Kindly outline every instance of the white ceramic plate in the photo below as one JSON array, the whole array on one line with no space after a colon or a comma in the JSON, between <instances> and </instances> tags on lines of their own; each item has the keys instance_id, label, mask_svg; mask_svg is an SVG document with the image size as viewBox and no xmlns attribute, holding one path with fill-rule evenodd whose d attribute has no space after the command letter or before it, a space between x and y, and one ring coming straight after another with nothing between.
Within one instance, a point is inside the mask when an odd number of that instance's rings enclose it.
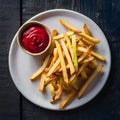
<instances>
[{"instance_id":1,"label":"white ceramic plate","mask_svg":"<svg viewBox=\"0 0 120 120\"><path fill-rule=\"evenodd\" d=\"M85 93L79 101L76 97L75 101L74 99L71 104L65 108L65 110L72 109L83 105L88 102L96 96L100 91L103 87L107 80L109 74L111 63L111 58L110 49L107 40L104 35L100 28L97 25L97 24L87 17L79 13L73 11L62 9L56 9L52 10L46 11L36 15L37 16L32 17L29 21L34 20L40 21L48 26L51 31L54 29L60 30L58 31L61 33L65 31L65 30L63 26L61 26L58 20L61 19L65 20L66 21L74 27L82 29L83 24L86 23L88 26L91 32L94 37L101 40L97 47L97 51L104 56L105 56L106 60L106 61L103 71L102 69L103 74L95 79L91 85L89 87ZM39 68L40 58L36 57L33 57L26 54L18 47L16 40L17 32L12 41L9 53L9 67L10 73L12 77L13 81L20 92L29 100L33 103L41 107L54 110L58 110L58 108L59 104L50 104L49 102L51 98L51 97L48 91L46 94L43 94L38 90L39 86L39 81L37 81L31 82L29 79L30 76Z\"/></svg>"}]
</instances>

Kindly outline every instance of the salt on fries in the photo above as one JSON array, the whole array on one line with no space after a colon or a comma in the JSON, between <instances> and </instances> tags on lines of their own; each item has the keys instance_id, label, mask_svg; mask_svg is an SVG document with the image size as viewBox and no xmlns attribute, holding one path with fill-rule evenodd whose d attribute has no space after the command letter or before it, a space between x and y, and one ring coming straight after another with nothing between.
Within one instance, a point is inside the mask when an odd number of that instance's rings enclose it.
<instances>
[{"instance_id":1,"label":"salt on fries","mask_svg":"<svg viewBox=\"0 0 120 120\"><path fill-rule=\"evenodd\" d=\"M42 65L30 78L31 80L35 80L39 78L40 78L40 83L39 90L43 93L46 87L50 90L51 96L51 98L50 103L55 104L53 103L60 102L59 109L64 109L76 95L80 99L84 93L91 83L100 72L102 70L103 66L104 65L99 65L99 61L105 62L105 58L101 55L93 50L94 47L95 49L95 45L99 43L101 41L92 37L87 25L85 24L83 25L84 33L80 30L73 27L63 20L60 19L59 21L67 30L67 31L59 35L57 30L53 30L52 33L52 43L50 49L49 55L47 55Z\"/></svg>"}]
</instances>

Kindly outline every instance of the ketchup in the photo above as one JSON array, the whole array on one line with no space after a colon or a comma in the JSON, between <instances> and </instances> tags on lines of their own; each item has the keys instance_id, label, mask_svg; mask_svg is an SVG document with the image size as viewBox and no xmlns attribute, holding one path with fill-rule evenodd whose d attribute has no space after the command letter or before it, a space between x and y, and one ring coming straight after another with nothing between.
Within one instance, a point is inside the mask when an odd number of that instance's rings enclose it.
<instances>
[{"instance_id":1,"label":"ketchup","mask_svg":"<svg viewBox=\"0 0 120 120\"><path fill-rule=\"evenodd\" d=\"M22 38L22 43L24 48L30 52L35 53L42 52L47 46L49 42L49 37L45 29L41 26L42 27L38 26L33 26L29 27L26 31L24 31Z\"/></svg>"}]
</instances>

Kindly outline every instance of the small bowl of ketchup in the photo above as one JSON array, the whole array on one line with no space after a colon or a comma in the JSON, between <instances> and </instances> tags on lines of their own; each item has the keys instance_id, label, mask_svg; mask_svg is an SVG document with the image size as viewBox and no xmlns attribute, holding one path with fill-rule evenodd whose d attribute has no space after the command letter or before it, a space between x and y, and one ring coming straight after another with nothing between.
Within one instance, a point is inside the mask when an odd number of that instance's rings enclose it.
<instances>
[{"instance_id":1,"label":"small bowl of ketchup","mask_svg":"<svg viewBox=\"0 0 120 120\"><path fill-rule=\"evenodd\" d=\"M49 48L51 43L51 35L50 31L47 26L39 22L35 21L32 21L28 22L22 25L18 31L17 39L18 45L22 48L24 52L28 54L33 56L37 56L41 55L46 52Z\"/></svg>"}]
</instances>

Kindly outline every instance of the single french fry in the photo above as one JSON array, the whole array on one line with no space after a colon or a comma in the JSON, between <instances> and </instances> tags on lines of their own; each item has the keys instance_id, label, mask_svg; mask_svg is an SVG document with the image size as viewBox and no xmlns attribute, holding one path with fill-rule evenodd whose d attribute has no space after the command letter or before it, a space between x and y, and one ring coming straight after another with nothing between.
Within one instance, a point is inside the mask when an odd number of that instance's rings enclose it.
<instances>
[{"instance_id":1,"label":"single french fry","mask_svg":"<svg viewBox=\"0 0 120 120\"><path fill-rule=\"evenodd\" d=\"M64 37L67 42L68 48L68 49L70 52L72 59L73 61L74 59L74 54L73 56L72 46L69 38L67 34L65 32Z\"/></svg>"},{"instance_id":2,"label":"single french fry","mask_svg":"<svg viewBox=\"0 0 120 120\"><path fill-rule=\"evenodd\" d=\"M77 47L77 50L81 52L87 52L87 48L83 47Z\"/></svg>"},{"instance_id":3,"label":"single french fry","mask_svg":"<svg viewBox=\"0 0 120 120\"><path fill-rule=\"evenodd\" d=\"M30 78L30 80L36 80L36 79L44 70L48 63L50 56L49 54L45 59L45 60L42 65Z\"/></svg>"},{"instance_id":4,"label":"single french fry","mask_svg":"<svg viewBox=\"0 0 120 120\"><path fill-rule=\"evenodd\" d=\"M104 56L100 55L101 54L94 52L96 51L91 51L91 54L98 59L104 62L105 60Z\"/></svg>"},{"instance_id":5,"label":"single french fry","mask_svg":"<svg viewBox=\"0 0 120 120\"><path fill-rule=\"evenodd\" d=\"M67 104L69 104L72 99L76 93L76 91L75 90L71 90L65 97L66 98L62 98L64 99L60 102L59 108L60 110L64 108Z\"/></svg>"},{"instance_id":6,"label":"single french fry","mask_svg":"<svg viewBox=\"0 0 120 120\"><path fill-rule=\"evenodd\" d=\"M60 43L59 45L58 41L55 41L56 46L58 51L59 59L60 57L60 62L62 70L64 80L68 85L69 80L68 82L68 76L65 63L64 59L61 48Z\"/></svg>"},{"instance_id":7,"label":"single french fry","mask_svg":"<svg viewBox=\"0 0 120 120\"><path fill-rule=\"evenodd\" d=\"M88 40L94 43L99 43L101 41L99 40L94 38L84 33L76 33L79 35L85 38L87 39L85 40Z\"/></svg>"},{"instance_id":8,"label":"single french fry","mask_svg":"<svg viewBox=\"0 0 120 120\"><path fill-rule=\"evenodd\" d=\"M83 41L87 44L93 46L95 46L95 43L92 42L87 40L84 38L81 40Z\"/></svg>"},{"instance_id":9,"label":"single french fry","mask_svg":"<svg viewBox=\"0 0 120 120\"><path fill-rule=\"evenodd\" d=\"M61 41L61 44L64 51L65 55L67 59L68 64L69 64L71 76L75 71L75 69L73 64L69 53L67 48L66 47L65 43L63 42L65 41Z\"/></svg>"},{"instance_id":10,"label":"single french fry","mask_svg":"<svg viewBox=\"0 0 120 120\"><path fill-rule=\"evenodd\" d=\"M39 91L43 92L44 91L45 83L44 74L45 73L41 74L40 82Z\"/></svg>"},{"instance_id":11,"label":"single french fry","mask_svg":"<svg viewBox=\"0 0 120 120\"><path fill-rule=\"evenodd\" d=\"M82 87L77 94L78 98L80 98L88 87L93 80L94 78L95 80L95 78L102 69L103 67L103 65L98 65L100 66L97 66L93 73L91 75L88 79L87 81L86 79L86 81Z\"/></svg>"},{"instance_id":12,"label":"single french fry","mask_svg":"<svg viewBox=\"0 0 120 120\"><path fill-rule=\"evenodd\" d=\"M78 32L78 33L82 31L80 30L75 28L63 20L61 18L59 21L63 26L69 30L76 32Z\"/></svg>"},{"instance_id":13,"label":"single french fry","mask_svg":"<svg viewBox=\"0 0 120 120\"><path fill-rule=\"evenodd\" d=\"M52 54L53 50L55 46L55 40L53 38L58 35L58 31L57 30L53 30L52 33L52 38L50 47L49 52L49 54Z\"/></svg>"},{"instance_id":14,"label":"single french fry","mask_svg":"<svg viewBox=\"0 0 120 120\"><path fill-rule=\"evenodd\" d=\"M47 76L50 76L55 70L60 63L60 59L58 58L51 68L47 74Z\"/></svg>"},{"instance_id":15,"label":"single french fry","mask_svg":"<svg viewBox=\"0 0 120 120\"><path fill-rule=\"evenodd\" d=\"M48 87L51 93L52 99L55 95L55 90L52 84L50 84L52 83L48 84Z\"/></svg>"},{"instance_id":16,"label":"single french fry","mask_svg":"<svg viewBox=\"0 0 120 120\"><path fill-rule=\"evenodd\" d=\"M91 34L88 28L87 24L85 24L83 25L84 31L87 35L91 36Z\"/></svg>"},{"instance_id":17,"label":"single french fry","mask_svg":"<svg viewBox=\"0 0 120 120\"><path fill-rule=\"evenodd\" d=\"M74 64L75 70L78 71L78 62L77 53L76 42L76 38L74 34L72 37L72 46L74 58L74 62L73 60Z\"/></svg>"},{"instance_id":18,"label":"single french fry","mask_svg":"<svg viewBox=\"0 0 120 120\"><path fill-rule=\"evenodd\" d=\"M63 38L64 36L64 34L60 34L52 38L55 40L58 40ZM71 31L67 31L69 32L66 32L67 36L70 36L74 34L75 33Z\"/></svg>"}]
</instances>

